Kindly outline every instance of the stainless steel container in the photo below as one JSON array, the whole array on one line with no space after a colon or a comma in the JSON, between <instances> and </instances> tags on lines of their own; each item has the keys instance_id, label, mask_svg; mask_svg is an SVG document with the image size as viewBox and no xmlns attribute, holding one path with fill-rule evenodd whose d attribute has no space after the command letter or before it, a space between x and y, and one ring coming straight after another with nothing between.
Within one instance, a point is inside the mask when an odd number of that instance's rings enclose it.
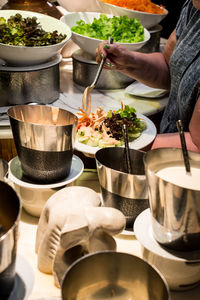
<instances>
[{"instance_id":1,"label":"stainless steel container","mask_svg":"<svg viewBox=\"0 0 200 300\"><path fill-rule=\"evenodd\" d=\"M88 54L79 49L72 54L73 68L73 81L78 84L85 87L90 86L90 85L93 81L95 77L97 72L98 66L97 62ZM117 71L107 70L102 70L101 74L95 87L97 89L119 89L127 87L130 84L135 80Z\"/></svg>"},{"instance_id":2,"label":"stainless steel container","mask_svg":"<svg viewBox=\"0 0 200 300\"><path fill-rule=\"evenodd\" d=\"M56 57L52 58L49 62L42 64L34 66L22 67L14 67L5 65L4 61L0 60L0 96L1 94L0 102L0 106L8 106L18 104L23 104L31 102L37 102L45 104L51 103L59 98L60 90L60 86L59 65L61 61L62 57L59 53Z\"/></svg>"},{"instance_id":3,"label":"stainless steel container","mask_svg":"<svg viewBox=\"0 0 200 300\"><path fill-rule=\"evenodd\" d=\"M21 164L24 175L33 181L43 183L51 183L59 181L67 177L70 171L74 147L74 143L78 118L70 112L56 107L39 105L19 105L11 107L8 111L11 126L16 148Z\"/></svg>"},{"instance_id":4,"label":"stainless steel container","mask_svg":"<svg viewBox=\"0 0 200 300\"><path fill-rule=\"evenodd\" d=\"M76 261L70 266L65 275L62 285L62 300L83 300L87 299L93 300L97 299L101 300L105 299L122 300L128 300L132 299L139 300L169 300L170 298L169 289L163 276L154 268L144 260L136 256L125 253L110 251L105 251L86 255Z\"/></svg>"},{"instance_id":5,"label":"stainless steel container","mask_svg":"<svg viewBox=\"0 0 200 300\"><path fill-rule=\"evenodd\" d=\"M150 33L150 38L144 46L138 50L138 52L147 53L159 52L160 50L160 40L161 34L163 27L159 24L153 27L148 30Z\"/></svg>"},{"instance_id":6,"label":"stainless steel container","mask_svg":"<svg viewBox=\"0 0 200 300\"><path fill-rule=\"evenodd\" d=\"M152 228L155 239L162 245L172 249L172 250L185 251L200 249L200 190L195 190L182 187L162 179L156 173L163 168L170 166L178 166L183 165L182 149L168 148L157 149L151 150L145 154L144 159L147 180L149 188L149 199L152 218ZM200 168L200 154L193 152L189 152L189 157L191 165Z\"/></svg>"},{"instance_id":7,"label":"stainless steel container","mask_svg":"<svg viewBox=\"0 0 200 300\"><path fill-rule=\"evenodd\" d=\"M103 201L103 205L109 207L113 207L118 209L125 215L126 219L126 227L128 228L133 227L133 224L137 216L145 209L149 207L148 196L148 191L146 182L146 178L144 169L143 158L144 152L137 150L130 149L131 162L132 168L132 174L128 174L125 167L125 161L126 157L124 152L124 148L115 148L104 148L97 151L95 155L97 169L101 190Z\"/></svg>"},{"instance_id":8,"label":"stainless steel container","mask_svg":"<svg viewBox=\"0 0 200 300\"><path fill-rule=\"evenodd\" d=\"M17 250L18 229L20 212L21 206L20 201L17 195L13 189L6 183L0 180L0 189L1 193L0 202L0 299L4 300L8 299L9 294L11 293L14 286L15 276L15 266Z\"/></svg>"}]
</instances>

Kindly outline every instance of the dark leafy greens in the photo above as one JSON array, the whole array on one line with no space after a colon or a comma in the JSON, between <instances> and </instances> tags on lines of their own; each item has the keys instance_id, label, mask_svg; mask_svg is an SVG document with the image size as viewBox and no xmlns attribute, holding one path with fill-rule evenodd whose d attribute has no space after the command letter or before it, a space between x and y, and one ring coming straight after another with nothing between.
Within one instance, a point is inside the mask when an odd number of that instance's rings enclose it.
<instances>
[{"instance_id":1,"label":"dark leafy greens","mask_svg":"<svg viewBox=\"0 0 200 300\"><path fill-rule=\"evenodd\" d=\"M137 117L135 109L126 105L125 105L124 109L120 109L116 111L114 111L110 110L107 115L106 119L103 122L106 127L110 130L109 134L114 138L117 140L122 140L123 138L123 133L122 129L124 124L128 125L127 126L128 136L130 141L140 136L142 132L146 127L146 123Z\"/></svg>"},{"instance_id":2,"label":"dark leafy greens","mask_svg":"<svg viewBox=\"0 0 200 300\"><path fill-rule=\"evenodd\" d=\"M36 17L29 18L31 17L23 18L20 13L15 15L10 17L7 21L4 17L0 17L0 43L17 46L24 46L28 47L41 46L46 46L55 44L59 43L66 38L66 34L58 34L58 31L56 30L52 32L46 32L37 21Z\"/></svg>"},{"instance_id":3,"label":"dark leafy greens","mask_svg":"<svg viewBox=\"0 0 200 300\"><path fill-rule=\"evenodd\" d=\"M107 40L111 35L115 42L126 43L134 43L144 41L144 28L141 24L139 20L135 18L129 18L126 16L122 16L118 17L114 16L110 18L105 15L106 14L101 14L99 19L95 18L92 23L86 23L82 20L76 22L77 26L71 28L72 31L85 36L102 40Z\"/></svg>"}]
</instances>

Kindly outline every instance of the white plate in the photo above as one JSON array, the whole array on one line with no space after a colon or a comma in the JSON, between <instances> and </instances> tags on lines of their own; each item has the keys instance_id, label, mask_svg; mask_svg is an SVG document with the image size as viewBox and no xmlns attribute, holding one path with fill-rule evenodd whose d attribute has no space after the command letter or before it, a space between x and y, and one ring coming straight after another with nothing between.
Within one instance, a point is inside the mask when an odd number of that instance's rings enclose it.
<instances>
[{"instance_id":1,"label":"white plate","mask_svg":"<svg viewBox=\"0 0 200 300\"><path fill-rule=\"evenodd\" d=\"M136 82L132 83L132 84L125 88L125 92L135 96L146 98L150 98L155 99L160 98L167 94L169 92L163 89L158 89L149 87L143 84L138 82Z\"/></svg>"},{"instance_id":2,"label":"white plate","mask_svg":"<svg viewBox=\"0 0 200 300\"><path fill-rule=\"evenodd\" d=\"M136 219L134 223L134 232L138 241L147 249L151 252L168 259L176 261L181 261L185 262L190 261L200 261L199 251L183 252L178 252L168 251L164 248L155 240L153 236L153 232L151 222L151 215L149 207L148 209L144 210Z\"/></svg>"},{"instance_id":3,"label":"white plate","mask_svg":"<svg viewBox=\"0 0 200 300\"><path fill-rule=\"evenodd\" d=\"M140 137L129 143L129 145L130 149L134 149L138 150L143 148L150 144L154 139L156 135L157 131L155 126L153 122L148 118L142 114L138 113L137 112L137 117L143 119L146 123L147 127L142 133ZM95 155L96 152L100 149L99 147L95 147L89 146L85 144L81 143L76 140L75 143L75 149L78 151L91 155Z\"/></svg>"},{"instance_id":4,"label":"white plate","mask_svg":"<svg viewBox=\"0 0 200 300\"><path fill-rule=\"evenodd\" d=\"M9 300L28 300L30 295L33 288L34 282L34 274L32 269L28 262L23 257L18 254L17 253L16 266L16 270L15 283L14 288L8 299Z\"/></svg>"},{"instance_id":5,"label":"white plate","mask_svg":"<svg viewBox=\"0 0 200 300\"><path fill-rule=\"evenodd\" d=\"M21 168L21 164L18 157L13 158L9 163L9 173L8 178L13 182L19 185L24 187L41 189L56 188L61 187L70 183L76 180L82 173L84 169L84 165L82 161L78 156L74 155L73 154L71 169L69 175L64 179L56 183L48 184L39 184L31 183L29 180L25 181L24 178L22 179L23 174Z\"/></svg>"}]
</instances>

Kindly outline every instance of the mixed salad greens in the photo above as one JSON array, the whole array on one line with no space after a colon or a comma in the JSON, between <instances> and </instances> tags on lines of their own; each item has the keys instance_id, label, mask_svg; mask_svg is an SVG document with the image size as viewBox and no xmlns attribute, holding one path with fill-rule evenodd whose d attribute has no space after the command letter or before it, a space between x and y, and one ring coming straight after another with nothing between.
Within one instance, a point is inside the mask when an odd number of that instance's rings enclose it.
<instances>
[{"instance_id":1,"label":"mixed salad greens","mask_svg":"<svg viewBox=\"0 0 200 300\"><path fill-rule=\"evenodd\" d=\"M135 43L139 42L144 41L144 28L141 24L139 20L135 18L129 18L126 16L119 16L121 17L114 16L110 18L104 14L100 14L99 19L95 18L92 23L86 23L82 20L76 22L77 26L71 27L72 31L82 35L97 39L104 40L108 40L109 36L112 36L115 42L126 43Z\"/></svg>"},{"instance_id":2,"label":"mixed salad greens","mask_svg":"<svg viewBox=\"0 0 200 300\"><path fill-rule=\"evenodd\" d=\"M106 112L102 109L98 108L96 113L91 113L88 117L82 109L82 113L79 113L81 116L78 123L77 140L89 146L104 148L102 147L121 146L124 144L123 139L123 124L127 124L127 130L129 141L130 142L139 137L146 128L146 122L137 117L135 109L127 105L116 111L109 110L111 111Z\"/></svg>"},{"instance_id":3,"label":"mixed salad greens","mask_svg":"<svg viewBox=\"0 0 200 300\"><path fill-rule=\"evenodd\" d=\"M31 17L23 18L21 14L17 13L6 20L4 17L0 17L0 43L17 46L24 46L28 47L39 46L44 46L51 45L59 43L66 38L66 34L58 34L57 30L50 32L46 32L37 21L37 17Z\"/></svg>"}]
</instances>

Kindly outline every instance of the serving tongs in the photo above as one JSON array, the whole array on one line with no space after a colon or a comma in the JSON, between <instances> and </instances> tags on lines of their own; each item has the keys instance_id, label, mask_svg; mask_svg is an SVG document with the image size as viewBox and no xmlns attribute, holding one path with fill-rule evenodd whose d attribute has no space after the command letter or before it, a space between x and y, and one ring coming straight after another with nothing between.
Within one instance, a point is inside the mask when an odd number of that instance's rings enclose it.
<instances>
[{"instance_id":1,"label":"serving tongs","mask_svg":"<svg viewBox=\"0 0 200 300\"><path fill-rule=\"evenodd\" d=\"M82 103L83 110L85 111L86 115L89 115L91 112L91 93L92 91L95 87L100 76L106 58L104 57L103 57L100 64L95 77L94 80L90 86L86 87L83 94ZM113 43L113 38L111 37L110 36L108 41L110 45L111 44Z\"/></svg>"}]
</instances>

